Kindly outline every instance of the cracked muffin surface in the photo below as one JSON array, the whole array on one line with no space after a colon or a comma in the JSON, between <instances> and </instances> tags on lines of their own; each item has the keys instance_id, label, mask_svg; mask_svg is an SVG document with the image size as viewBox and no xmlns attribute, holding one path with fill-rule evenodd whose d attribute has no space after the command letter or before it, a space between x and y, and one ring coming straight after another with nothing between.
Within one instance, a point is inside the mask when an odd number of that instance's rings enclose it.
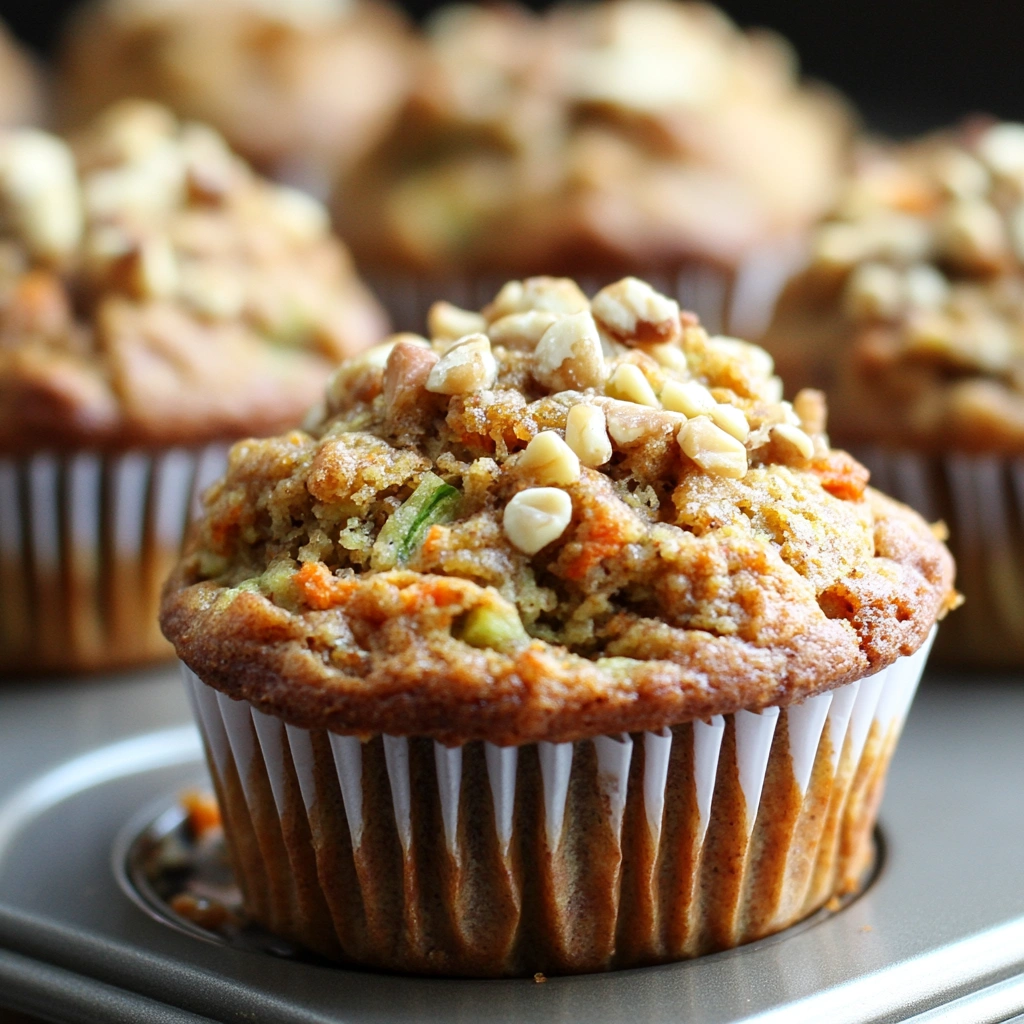
<instances>
[{"instance_id":1,"label":"cracked muffin surface","mask_svg":"<svg viewBox=\"0 0 1024 1024\"><path fill-rule=\"evenodd\" d=\"M439 302L430 313L428 338L400 334L342 365L303 430L234 446L226 476L206 494L206 512L165 592L161 624L182 658L205 682L295 724L357 734L427 735L447 743L561 741L791 702L867 675L916 650L956 599L950 554L921 517L867 487L867 470L827 443L824 397L806 390L788 404L767 353L738 339L708 336L693 316L637 279L627 277L589 299L566 278L510 281L479 314Z\"/></svg>"},{"instance_id":2,"label":"cracked muffin surface","mask_svg":"<svg viewBox=\"0 0 1024 1024\"><path fill-rule=\"evenodd\" d=\"M381 309L356 276L345 247L331 235L325 208L301 193L261 180L208 127L179 121L164 107L131 101L113 108L69 143L33 128L0 131L0 452L20 454L67 445L117 449L132 445L189 444L279 430L296 421L316 399L338 361L380 339L387 327Z\"/></svg>"},{"instance_id":3,"label":"cracked muffin surface","mask_svg":"<svg viewBox=\"0 0 1024 1024\"><path fill-rule=\"evenodd\" d=\"M809 384L828 389L835 436L848 443L897 441L925 451L980 451L1010 454L1024 453L1024 125L981 120L901 146L864 152L836 207L814 233L809 264L785 289L763 344L776 356L787 384Z\"/></svg>"}]
</instances>

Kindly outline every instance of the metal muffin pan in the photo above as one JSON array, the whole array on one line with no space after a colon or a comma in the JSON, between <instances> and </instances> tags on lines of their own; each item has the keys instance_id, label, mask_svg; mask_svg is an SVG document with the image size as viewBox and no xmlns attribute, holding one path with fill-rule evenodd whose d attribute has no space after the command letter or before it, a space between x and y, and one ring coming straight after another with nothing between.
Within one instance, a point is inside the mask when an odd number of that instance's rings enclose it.
<instances>
[{"instance_id":1,"label":"metal muffin pan","mask_svg":"<svg viewBox=\"0 0 1024 1024\"><path fill-rule=\"evenodd\" d=\"M926 676L894 763L882 816L884 854L875 883L847 908L753 945L695 961L648 969L534 982L424 979L334 968L226 945L172 927L141 908L118 883L132 829L142 827L184 787L207 784L199 745L174 668L75 681L47 680L2 684L0 702L0 1005L54 1020L101 1024L205 1021L286 1024L429 1022L683 1022L697 1024L942 1021L982 1024L1024 1019L1024 744L1024 680Z\"/></svg>"}]
</instances>

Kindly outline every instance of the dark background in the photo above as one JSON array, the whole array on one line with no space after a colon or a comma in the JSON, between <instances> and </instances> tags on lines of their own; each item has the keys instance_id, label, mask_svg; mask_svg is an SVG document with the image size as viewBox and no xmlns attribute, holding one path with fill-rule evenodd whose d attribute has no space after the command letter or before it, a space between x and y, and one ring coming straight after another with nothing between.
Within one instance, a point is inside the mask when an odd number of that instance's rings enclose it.
<instances>
[{"instance_id":1,"label":"dark background","mask_svg":"<svg viewBox=\"0 0 1024 1024\"><path fill-rule=\"evenodd\" d=\"M1024 119L1024 0L985 0L971 4L956 0L796 0L727 0L720 4L741 25L763 25L779 31L795 44L807 73L837 85L860 106L872 128L902 134L938 126L974 112L989 112L1008 119ZM17 33L41 50L51 47L74 0L0 0L0 12ZM406 0L406 8L418 17L436 6L428 0Z\"/></svg>"}]
</instances>

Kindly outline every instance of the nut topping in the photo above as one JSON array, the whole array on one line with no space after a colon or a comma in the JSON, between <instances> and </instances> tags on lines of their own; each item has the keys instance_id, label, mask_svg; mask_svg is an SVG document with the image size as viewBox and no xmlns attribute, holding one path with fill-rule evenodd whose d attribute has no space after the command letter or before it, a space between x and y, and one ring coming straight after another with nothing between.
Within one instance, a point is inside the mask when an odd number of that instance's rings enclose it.
<instances>
[{"instance_id":1,"label":"nut topping","mask_svg":"<svg viewBox=\"0 0 1024 1024\"><path fill-rule=\"evenodd\" d=\"M627 277L603 289L596 294L591 305L594 318L603 330L617 340L629 343L646 342L671 342L681 334L678 303L656 291L648 284L633 277Z\"/></svg>"},{"instance_id":2,"label":"nut topping","mask_svg":"<svg viewBox=\"0 0 1024 1024\"><path fill-rule=\"evenodd\" d=\"M606 389L610 396L641 405L657 408L662 407L649 382L639 367L630 363L622 363L616 369L609 380Z\"/></svg>"},{"instance_id":3,"label":"nut topping","mask_svg":"<svg viewBox=\"0 0 1024 1024\"><path fill-rule=\"evenodd\" d=\"M554 487L537 487L520 491L506 505L503 515L503 530L514 547L531 556L562 536L572 519L572 501L566 492Z\"/></svg>"},{"instance_id":4,"label":"nut topping","mask_svg":"<svg viewBox=\"0 0 1024 1024\"><path fill-rule=\"evenodd\" d=\"M812 438L800 428L789 424L779 424L771 428L772 438L780 440L793 449L805 460L810 459L814 453L814 444Z\"/></svg>"},{"instance_id":5,"label":"nut topping","mask_svg":"<svg viewBox=\"0 0 1024 1024\"><path fill-rule=\"evenodd\" d=\"M438 301L431 306L428 313L428 327L431 338L457 340L471 334L486 332L486 321L481 314L463 309L444 301Z\"/></svg>"},{"instance_id":6,"label":"nut topping","mask_svg":"<svg viewBox=\"0 0 1024 1024\"><path fill-rule=\"evenodd\" d=\"M570 409L567 417L565 439L567 444L585 466L595 468L603 465L611 459L613 452L608 433L605 413L600 407L578 404Z\"/></svg>"},{"instance_id":7,"label":"nut topping","mask_svg":"<svg viewBox=\"0 0 1024 1024\"><path fill-rule=\"evenodd\" d=\"M431 370L426 383L426 390L439 394L459 395L488 389L493 386L497 376L497 365L491 351L490 340L484 334L473 334L462 339L448 349Z\"/></svg>"},{"instance_id":8,"label":"nut topping","mask_svg":"<svg viewBox=\"0 0 1024 1024\"><path fill-rule=\"evenodd\" d=\"M700 468L712 474L730 478L740 479L745 476L748 468L746 447L741 442L714 424L708 416L701 415L687 421L679 430L678 439L681 448Z\"/></svg>"},{"instance_id":9,"label":"nut topping","mask_svg":"<svg viewBox=\"0 0 1024 1024\"><path fill-rule=\"evenodd\" d=\"M665 409L682 413L687 416L710 415L717 404L707 388L695 381L668 381L661 391L661 402Z\"/></svg>"},{"instance_id":10,"label":"nut topping","mask_svg":"<svg viewBox=\"0 0 1024 1024\"><path fill-rule=\"evenodd\" d=\"M507 348L516 350L533 351L544 334L560 317L555 313L536 310L530 310L525 312L509 314L491 323L486 329L493 345L501 345Z\"/></svg>"},{"instance_id":11,"label":"nut topping","mask_svg":"<svg viewBox=\"0 0 1024 1024\"><path fill-rule=\"evenodd\" d=\"M546 330L538 343L534 355L533 372L538 381L554 390L580 390L600 386L604 381L607 372L597 327L589 310L562 317Z\"/></svg>"},{"instance_id":12,"label":"nut topping","mask_svg":"<svg viewBox=\"0 0 1024 1024\"><path fill-rule=\"evenodd\" d=\"M542 484L565 486L578 482L580 478L580 458L561 436L553 431L543 431L535 436L530 442L518 462L518 467L529 472Z\"/></svg>"}]
</instances>

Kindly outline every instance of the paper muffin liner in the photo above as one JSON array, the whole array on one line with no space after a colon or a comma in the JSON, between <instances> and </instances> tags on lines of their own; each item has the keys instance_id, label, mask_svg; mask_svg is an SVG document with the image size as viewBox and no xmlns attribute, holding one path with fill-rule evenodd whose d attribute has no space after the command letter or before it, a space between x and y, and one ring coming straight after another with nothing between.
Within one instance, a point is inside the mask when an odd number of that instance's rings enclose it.
<instances>
[{"instance_id":1,"label":"paper muffin liner","mask_svg":"<svg viewBox=\"0 0 1024 1024\"><path fill-rule=\"evenodd\" d=\"M478 976L600 971L677 960L746 943L791 925L839 894L857 891L873 859L872 834L888 765L928 655L931 638L919 651L876 674L793 705L711 718L653 732L503 748L483 741L450 748L429 739L379 735L361 738L295 727L216 691L183 666L185 683L204 741L236 874L248 913L271 930L336 961L410 972Z\"/></svg>"},{"instance_id":2,"label":"paper muffin liner","mask_svg":"<svg viewBox=\"0 0 1024 1024\"><path fill-rule=\"evenodd\" d=\"M157 451L42 453L23 458L0 457L0 659L0 672L72 671L103 668L171 657L174 651L160 633L157 618L161 586L179 554L186 524L198 510L198 496L224 470L227 447L219 444L195 448L173 448Z\"/></svg>"},{"instance_id":3,"label":"paper muffin liner","mask_svg":"<svg viewBox=\"0 0 1024 1024\"><path fill-rule=\"evenodd\" d=\"M1004 668L1024 666L1024 458L963 454L932 455L881 447L852 447L851 451L872 473L872 485L914 508L929 521L945 521L950 533L949 545L957 564L956 586L966 597L965 605L945 622L935 657L941 663L960 666Z\"/></svg>"},{"instance_id":4,"label":"paper muffin liner","mask_svg":"<svg viewBox=\"0 0 1024 1024\"><path fill-rule=\"evenodd\" d=\"M754 250L736 271L729 271L707 261L693 261L671 272L637 272L661 293L674 297L683 309L696 313L710 334L731 332L741 337L754 337L766 330L777 297L789 276L799 264L802 250L798 244L788 241ZM513 274L492 274L437 276L377 272L363 270L365 278L391 317L395 330L421 333L425 330L430 306L436 301L445 300L463 308L477 310L488 304ZM623 274L585 274L572 275L585 293L591 295Z\"/></svg>"}]
</instances>

